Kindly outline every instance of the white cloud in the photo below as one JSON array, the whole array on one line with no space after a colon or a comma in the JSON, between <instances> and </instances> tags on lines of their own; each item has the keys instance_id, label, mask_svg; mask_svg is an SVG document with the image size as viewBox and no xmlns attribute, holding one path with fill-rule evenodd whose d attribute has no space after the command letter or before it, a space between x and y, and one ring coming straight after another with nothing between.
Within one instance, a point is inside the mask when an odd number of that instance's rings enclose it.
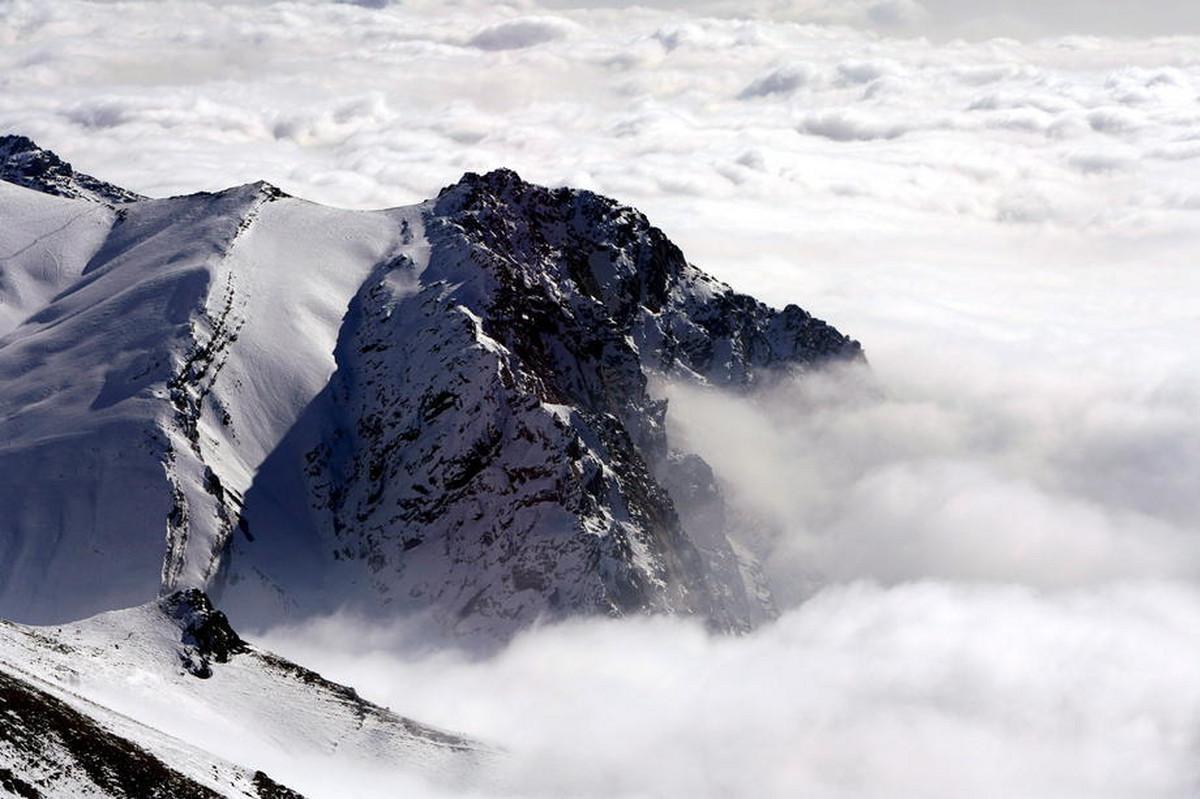
<instances>
[{"instance_id":1,"label":"white cloud","mask_svg":"<svg viewBox=\"0 0 1200 799\"><path fill-rule=\"evenodd\" d=\"M961 361L920 361L884 382L858 369L818 375L776 387L754 403L715 391L666 386L675 434L711 462L745 521L784 605L796 604L821 585L866 577L892 584L927 579L1020 583L1047 588L1091 585L1123 580L1168 578L1194 582L1200 575L1200 506L1187 487L1200 478L1200 440L1191 411L1200 399L1200 386L1181 377L1158 401L1140 398L1116 375L1091 383L1065 381L1056 376L1057 365L1033 363L977 383Z\"/></svg>"},{"instance_id":2,"label":"white cloud","mask_svg":"<svg viewBox=\"0 0 1200 799\"><path fill-rule=\"evenodd\" d=\"M894 74L899 71L894 64L883 61L848 61L837 64L837 74L840 82L844 85L866 84L886 76Z\"/></svg>"},{"instance_id":3,"label":"white cloud","mask_svg":"<svg viewBox=\"0 0 1200 799\"><path fill-rule=\"evenodd\" d=\"M808 115L801 124L800 128L803 132L840 142L877 140L897 138L915 129L907 122L884 121L866 113L843 110L820 112Z\"/></svg>"},{"instance_id":4,"label":"white cloud","mask_svg":"<svg viewBox=\"0 0 1200 799\"><path fill-rule=\"evenodd\" d=\"M1120 107L1103 108L1103 106L1088 113L1087 118L1089 124L1095 131L1117 135L1128 133L1136 130L1141 125L1139 115Z\"/></svg>"},{"instance_id":5,"label":"white cloud","mask_svg":"<svg viewBox=\"0 0 1200 799\"><path fill-rule=\"evenodd\" d=\"M896 797L1016 796L1046 799L1185 796L1195 788L1194 748L1200 689L1194 666L1200 655L1200 594L1177 585L1147 584L1049 595L1023 588L919 583L884 589L861 583L828 590L765 628L743 638L713 638L691 624L669 619L579 623L532 631L494 657L479 660L451 653L412 654L403 628L364 627L352 618L335 617L272 632L261 640L405 712L505 741L510 752L481 794L536 797L749 796ZM362 781L347 774L342 795L391 796L389 780Z\"/></svg>"},{"instance_id":6,"label":"white cloud","mask_svg":"<svg viewBox=\"0 0 1200 799\"><path fill-rule=\"evenodd\" d=\"M1101 174L1124 171L1132 169L1136 162L1136 156L1129 151L1111 148L1078 152L1070 155L1067 160L1071 167L1085 174Z\"/></svg>"},{"instance_id":7,"label":"white cloud","mask_svg":"<svg viewBox=\"0 0 1200 799\"><path fill-rule=\"evenodd\" d=\"M575 29L574 25L566 20L552 17L525 17L493 24L485 27L470 38L468 45L485 50L509 50L522 49L565 38Z\"/></svg>"},{"instance_id":8,"label":"white cloud","mask_svg":"<svg viewBox=\"0 0 1200 799\"><path fill-rule=\"evenodd\" d=\"M751 82L738 96L742 99L750 99L775 95L787 95L807 85L813 77L811 68L803 64L795 64L777 68Z\"/></svg>"}]
</instances>

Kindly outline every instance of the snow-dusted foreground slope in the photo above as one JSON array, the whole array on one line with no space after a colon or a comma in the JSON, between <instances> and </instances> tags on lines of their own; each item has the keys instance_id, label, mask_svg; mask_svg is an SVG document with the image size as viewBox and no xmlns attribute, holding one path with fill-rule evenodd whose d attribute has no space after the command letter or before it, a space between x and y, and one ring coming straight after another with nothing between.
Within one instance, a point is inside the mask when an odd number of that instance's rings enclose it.
<instances>
[{"instance_id":1,"label":"snow-dusted foreground slope","mask_svg":"<svg viewBox=\"0 0 1200 799\"><path fill-rule=\"evenodd\" d=\"M666 406L647 390L652 374L750 389L772 371L861 355L857 344L795 306L777 312L705 275L638 212L587 192L531 186L509 171L467 176L426 204L374 213L321 208L261 183L183 197L146 200L78 173L24 138L0 141L0 251L0 594L0 614L26 622L60 622L187 587L209 588L234 615L257 624L349 605L369 613L426 613L437 630L500 639L540 618L577 614L677 613L701 616L717 629L745 629L771 610L754 562L731 540L712 472L698 457L673 449L664 429Z\"/></svg>"},{"instance_id":2,"label":"snow-dusted foreground slope","mask_svg":"<svg viewBox=\"0 0 1200 799\"><path fill-rule=\"evenodd\" d=\"M149 604L58 627L28 627L0 621L0 784L18 796L73 797L291 796L266 774L285 775L290 784L320 796L337 796L339 780L348 784L364 773L458 785L481 778L492 752L464 738L421 725L361 699L354 691L241 641L202 593L182 592Z\"/></svg>"}]
</instances>

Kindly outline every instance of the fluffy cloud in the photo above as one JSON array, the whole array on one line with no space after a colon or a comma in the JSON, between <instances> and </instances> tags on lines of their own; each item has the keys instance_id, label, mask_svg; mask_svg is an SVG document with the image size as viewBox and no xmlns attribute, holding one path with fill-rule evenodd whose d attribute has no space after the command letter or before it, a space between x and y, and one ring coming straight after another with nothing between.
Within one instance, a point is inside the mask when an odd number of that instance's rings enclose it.
<instances>
[{"instance_id":1,"label":"fluffy cloud","mask_svg":"<svg viewBox=\"0 0 1200 799\"><path fill-rule=\"evenodd\" d=\"M564 19L550 17L526 17L493 24L482 29L468 40L470 45L485 50L505 50L522 49L567 37L576 27Z\"/></svg>"},{"instance_id":2,"label":"fluffy cloud","mask_svg":"<svg viewBox=\"0 0 1200 799\"><path fill-rule=\"evenodd\" d=\"M857 112L843 111L839 110L808 115L800 125L800 129L804 132L839 142L854 141L865 141L897 138L914 129L911 125L905 122L890 122Z\"/></svg>"},{"instance_id":3,"label":"fluffy cloud","mask_svg":"<svg viewBox=\"0 0 1200 799\"><path fill-rule=\"evenodd\" d=\"M351 618L335 617L274 631L262 640L395 707L453 727L466 727L508 746L507 756L468 795L548 797L732 796L923 797L1018 796L1033 798L1173 797L1194 790L1195 719L1200 711L1200 683L1193 668L1200 653L1200 596L1193 589L1151 584L1047 595L1029 589L916 583L888 589L859 584L828 589L770 626L742 638L714 638L692 625L670 619L581 623L532 631L493 658L476 660L452 653L413 654L404 628L364 627ZM394 796L389 775L334 774L341 796ZM295 786L308 790L319 774Z\"/></svg>"},{"instance_id":4,"label":"fluffy cloud","mask_svg":"<svg viewBox=\"0 0 1200 799\"><path fill-rule=\"evenodd\" d=\"M1200 385L1181 377L1160 400L1141 398L1115 376L1091 384L1057 379L1049 365L1032 364L997 381L962 386L963 363L924 363L884 382L862 368L811 376L773 388L755 401L679 385L667 386L677 437L705 456L726 482L728 497L741 511L782 601L790 606L826 584L868 577L889 584L926 579L1023 584L1045 588L1077 587L1131 580L1167 578L1190 582L1200 577L1200 505L1187 487L1200 478L1200 440L1191 411L1200 401Z\"/></svg>"},{"instance_id":5,"label":"fluffy cloud","mask_svg":"<svg viewBox=\"0 0 1200 799\"><path fill-rule=\"evenodd\" d=\"M805 64L783 66L775 69L763 76L752 81L741 93L738 97L745 99L789 94L806 85L812 78L812 71Z\"/></svg>"}]
</instances>

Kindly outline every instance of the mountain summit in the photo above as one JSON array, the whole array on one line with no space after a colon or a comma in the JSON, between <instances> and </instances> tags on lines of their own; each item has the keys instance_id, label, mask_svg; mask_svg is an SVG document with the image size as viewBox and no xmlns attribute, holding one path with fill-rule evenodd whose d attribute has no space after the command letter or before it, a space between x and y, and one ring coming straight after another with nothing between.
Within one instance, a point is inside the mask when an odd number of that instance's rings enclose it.
<instances>
[{"instance_id":1,"label":"mountain summit","mask_svg":"<svg viewBox=\"0 0 1200 799\"><path fill-rule=\"evenodd\" d=\"M375 212L342 212L292 198L264 183L169 199L148 199L76 174L53 154L9 136L0 157L0 259L0 472L9 477L0 486L0 613L29 621L57 621L145 601L157 592L206 588L239 617L258 622L349 606L368 612L421 614L440 630L501 639L537 620L575 614L679 613L697 615L719 630L745 629L769 611L769 599L752 559L729 538L718 486L704 461L671 445L664 424L668 408L648 387L652 375L748 390L773 373L862 357L859 345L796 306L774 310L699 271L642 213L590 192L534 186L508 170L468 175L421 205Z\"/></svg>"}]
</instances>

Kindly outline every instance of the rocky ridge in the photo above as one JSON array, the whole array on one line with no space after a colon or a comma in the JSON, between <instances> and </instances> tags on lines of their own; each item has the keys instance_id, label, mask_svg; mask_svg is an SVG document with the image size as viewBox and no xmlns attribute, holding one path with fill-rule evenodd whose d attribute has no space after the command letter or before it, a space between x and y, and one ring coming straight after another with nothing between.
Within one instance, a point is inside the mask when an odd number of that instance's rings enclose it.
<instances>
[{"instance_id":1,"label":"rocky ridge","mask_svg":"<svg viewBox=\"0 0 1200 799\"><path fill-rule=\"evenodd\" d=\"M83 199L106 204L120 204L147 199L143 196L74 170L70 163L63 160L54 153L40 147L28 137L17 135L2 135L0 139L0 180L5 181L62 197Z\"/></svg>"}]
</instances>

